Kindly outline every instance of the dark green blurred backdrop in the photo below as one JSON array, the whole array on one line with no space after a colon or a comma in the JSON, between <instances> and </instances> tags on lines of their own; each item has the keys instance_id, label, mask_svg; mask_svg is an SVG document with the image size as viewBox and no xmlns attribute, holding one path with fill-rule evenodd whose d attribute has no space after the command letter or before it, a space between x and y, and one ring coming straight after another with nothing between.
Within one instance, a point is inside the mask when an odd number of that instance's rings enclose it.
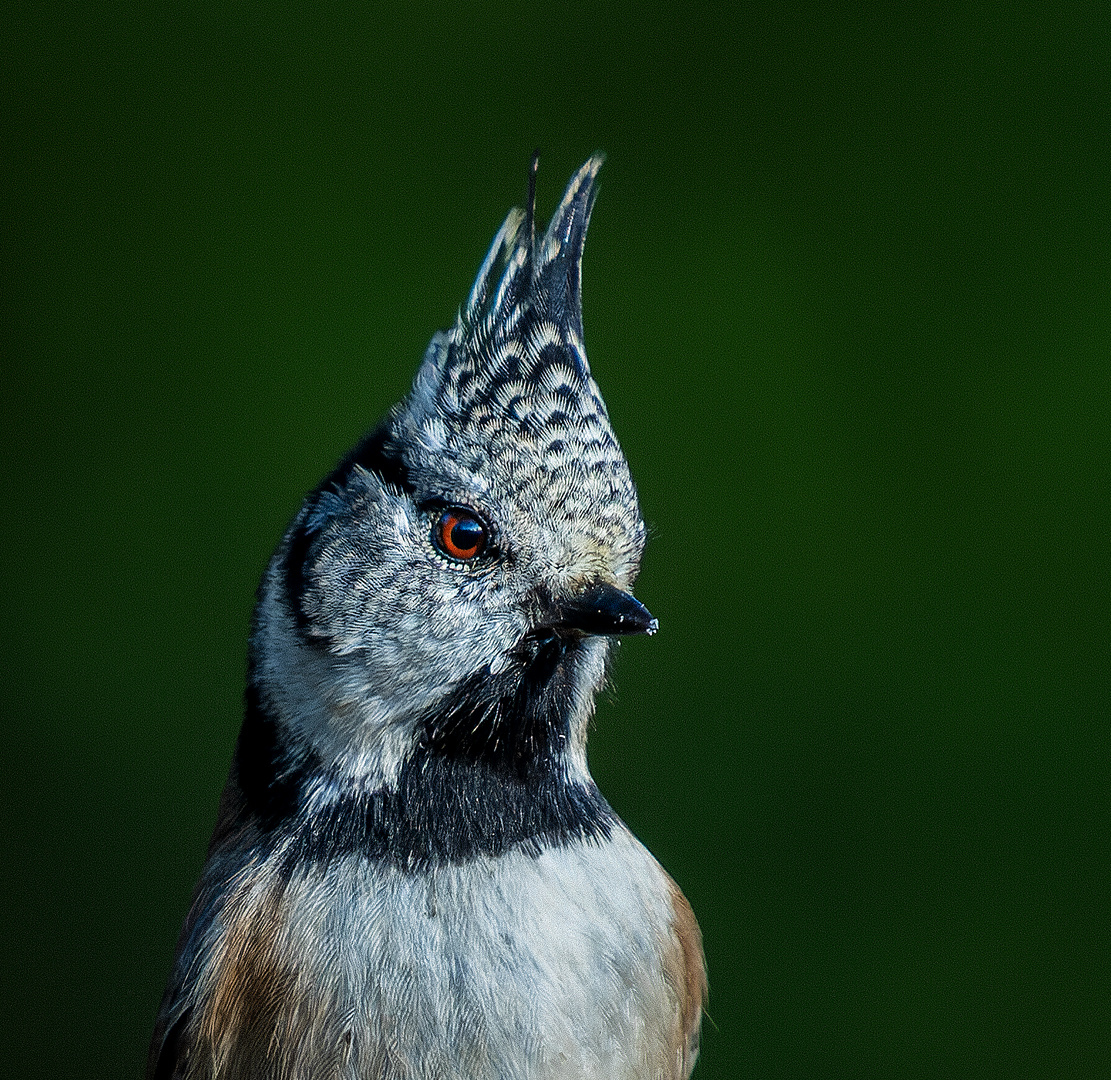
<instances>
[{"instance_id":1,"label":"dark green blurred backdrop","mask_svg":"<svg viewBox=\"0 0 1111 1080\"><path fill-rule=\"evenodd\" d=\"M239 724L247 624L258 574L302 495L407 387L430 333L451 320L505 211L523 198L528 154L540 146L539 209L547 216L572 170L597 148L609 152L585 260L587 348L641 490L652 539L638 589L662 631L621 648L614 692L600 707L590 756L603 791L687 890L704 927L712 991L701 1078L1111 1076L1108 916L1108 504L1111 364L1107 9L964 4L947 13L856 6L538 5L443 6L402 14L368 5L136 5L24 7L5 17L4 431L4 1072L21 1077L136 1077Z\"/></svg>"}]
</instances>

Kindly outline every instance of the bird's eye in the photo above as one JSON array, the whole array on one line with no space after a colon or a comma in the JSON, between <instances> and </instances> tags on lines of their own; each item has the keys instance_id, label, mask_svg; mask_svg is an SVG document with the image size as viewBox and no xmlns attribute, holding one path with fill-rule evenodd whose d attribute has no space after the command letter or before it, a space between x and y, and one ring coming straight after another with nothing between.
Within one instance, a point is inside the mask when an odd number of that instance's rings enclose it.
<instances>
[{"instance_id":1,"label":"bird's eye","mask_svg":"<svg viewBox=\"0 0 1111 1080\"><path fill-rule=\"evenodd\" d=\"M432 538L435 545L442 553L453 559L467 561L475 559L486 550L488 539L488 528L473 514L464 508L452 507L441 511L434 520Z\"/></svg>"}]
</instances>

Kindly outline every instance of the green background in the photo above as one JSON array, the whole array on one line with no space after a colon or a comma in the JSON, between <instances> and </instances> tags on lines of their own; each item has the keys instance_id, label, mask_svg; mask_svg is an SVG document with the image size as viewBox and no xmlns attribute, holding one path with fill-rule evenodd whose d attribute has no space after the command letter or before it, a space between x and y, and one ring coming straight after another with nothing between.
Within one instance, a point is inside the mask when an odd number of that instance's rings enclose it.
<instances>
[{"instance_id":1,"label":"green background","mask_svg":"<svg viewBox=\"0 0 1111 1080\"><path fill-rule=\"evenodd\" d=\"M36 6L6 19L3 281L4 587L3 1058L10 1076L136 1077L239 725L247 625L258 575L301 497L407 387L431 332L450 322L506 209L523 199L528 155L540 146L539 210L549 215L571 171L596 149L608 151L583 272L587 350L636 477L653 534L637 592L662 622L659 635L623 646L590 751L603 792L682 884L704 926L712 992L701 1078L1111 1076L1108 923L1108 522L1111 365L1107 8L957 5L950 11L835 5L491 5L376 11L374 5L138 5Z\"/></svg>"}]
</instances>

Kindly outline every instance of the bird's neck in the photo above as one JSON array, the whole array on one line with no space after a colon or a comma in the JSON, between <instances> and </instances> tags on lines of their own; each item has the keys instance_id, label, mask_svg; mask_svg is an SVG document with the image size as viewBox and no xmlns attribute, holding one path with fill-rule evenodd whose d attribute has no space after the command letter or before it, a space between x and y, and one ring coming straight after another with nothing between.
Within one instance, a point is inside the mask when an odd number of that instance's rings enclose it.
<instances>
[{"instance_id":1,"label":"bird's neck","mask_svg":"<svg viewBox=\"0 0 1111 1080\"><path fill-rule=\"evenodd\" d=\"M392 862L408 870L502 854L515 845L537 853L544 848L608 837L614 817L586 770L581 731L594 689L588 658L577 653L577 645L554 640L544 645L510 692L487 674L477 674L437 707L413 722L410 748L391 779L368 782L367 776L322 756L269 707L267 692L253 681L248 687L245 718L236 755L238 780L246 808L268 842L285 850L291 864L322 864L351 855Z\"/></svg>"}]
</instances>

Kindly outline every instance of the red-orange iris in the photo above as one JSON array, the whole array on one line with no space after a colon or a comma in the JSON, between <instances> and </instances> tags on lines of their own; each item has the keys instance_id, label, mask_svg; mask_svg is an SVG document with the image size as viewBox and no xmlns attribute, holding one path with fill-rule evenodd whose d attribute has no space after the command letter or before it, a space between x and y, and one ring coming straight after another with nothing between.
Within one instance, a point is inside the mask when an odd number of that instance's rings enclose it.
<instances>
[{"instance_id":1,"label":"red-orange iris","mask_svg":"<svg viewBox=\"0 0 1111 1080\"><path fill-rule=\"evenodd\" d=\"M433 539L437 547L446 555L455 559L464 561L473 559L481 555L486 546L488 535L486 526L467 510L460 508L448 508L443 511L435 521L433 528Z\"/></svg>"}]
</instances>

